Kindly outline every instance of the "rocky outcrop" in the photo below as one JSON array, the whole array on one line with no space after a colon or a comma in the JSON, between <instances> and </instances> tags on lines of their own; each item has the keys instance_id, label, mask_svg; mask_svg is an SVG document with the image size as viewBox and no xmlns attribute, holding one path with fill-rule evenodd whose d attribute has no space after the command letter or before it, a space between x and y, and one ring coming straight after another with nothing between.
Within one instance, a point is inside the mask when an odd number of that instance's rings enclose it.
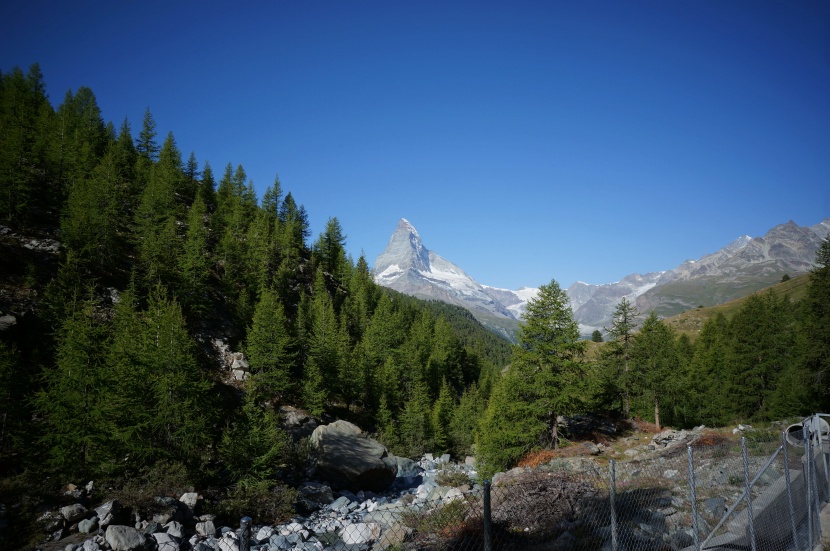
<instances>
[{"instance_id":1,"label":"rocky outcrop","mask_svg":"<svg viewBox=\"0 0 830 551\"><path fill-rule=\"evenodd\" d=\"M315 478L327 481L336 489L380 491L386 490L393 482L397 474L398 464L383 445L369 437L357 426L346 421L338 420L333 423L317 427L312 434L310 441L316 452Z\"/></svg>"}]
</instances>

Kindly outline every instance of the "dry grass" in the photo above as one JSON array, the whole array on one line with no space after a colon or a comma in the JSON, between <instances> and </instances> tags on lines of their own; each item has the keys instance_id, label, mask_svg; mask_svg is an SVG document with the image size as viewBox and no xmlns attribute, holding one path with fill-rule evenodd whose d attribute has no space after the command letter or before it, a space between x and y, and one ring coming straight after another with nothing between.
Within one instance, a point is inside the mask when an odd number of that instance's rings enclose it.
<instances>
[{"instance_id":1,"label":"dry grass","mask_svg":"<svg viewBox=\"0 0 830 551\"><path fill-rule=\"evenodd\" d=\"M632 422L634 425L635 431L639 433L652 434L657 434L665 430L669 430L671 427L664 426L658 429L657 425L653 423L636 418Z\"/></svg>"}]
</instances>

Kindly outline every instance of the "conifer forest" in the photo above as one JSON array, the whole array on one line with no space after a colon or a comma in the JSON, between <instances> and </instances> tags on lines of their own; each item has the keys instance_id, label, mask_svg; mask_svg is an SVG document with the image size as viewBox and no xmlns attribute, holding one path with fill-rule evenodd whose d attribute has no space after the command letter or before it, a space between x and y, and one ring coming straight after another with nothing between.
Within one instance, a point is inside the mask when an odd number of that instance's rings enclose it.
<instances>
[{"instance_id":1,"label":"conifer forest","mask_svg":"<svg viewBox=\"0 0 830 551\"><path fill-rule=\"evenodd\" d=\"M16 323L0 333L0 491L13 491L24 480L57 486L94 479L124 491L161 473L216 492L230 514L265 494L287 511L309 452L307 442L292 440L280 426L280 406L294 406L321 420L348 419L375 436L397 456L417 457L426 452L475 457L483 476L511 467L530 450L568 445L568 435L557 419L584 412L643 419L670 427L719 426L741 421L775 420L828 409L830 353L830 237L822 243L805 297L797 300L769 292L752 295L734 315L711 317L694 337L679 333L668 324L623 299L601 344L581 339L564 291L553 279L530 304L514 344L486 330L463 308L407 297L376 285L366 258L351 258L344 249L348 232L332 212L322 233L312 236L305 208L277 177L259 198L242 165L198 158L198 152L182 151L172 132L161 136L149 108L141 121L104 122L93 91L81 86L52 105L39 66L0 72L0 316L14 311ZM237 381L219 360L215 344L218 338L249 362L249 376ZM51 253L20 244L32 240L60 245Z\"/></svg>"}]
</instances>

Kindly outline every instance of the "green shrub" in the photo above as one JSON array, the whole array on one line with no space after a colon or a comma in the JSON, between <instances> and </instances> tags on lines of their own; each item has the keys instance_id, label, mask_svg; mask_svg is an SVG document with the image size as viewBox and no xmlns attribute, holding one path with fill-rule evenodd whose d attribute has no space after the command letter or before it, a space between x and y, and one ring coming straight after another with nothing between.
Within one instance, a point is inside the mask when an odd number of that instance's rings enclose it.
<instances>
[{"instance_id":1,"label":"green shrub","mask_svg":"<svg viewBox=\"0 0 830 551\"><path fill-rule=\"evenodd\" d=\"M453 468L449 466L445 466L436 476L436 481L440 486L457 487L470 484L470 479L467 473Z\"/></svg>"},{"instance_id":2,"label":"green shrub","mask_svg":"<svg viewBox=\"0 0 830 551\"><path fill-rule=\"evenodd\" d=\"M230 525L235 525L242 516L250 516L256 524L280 524L295 515L294 505L297 499L297 490L273 481L245 478L230 488L226 497L217 504L217 513L221 519Z\"/></svg>"}]
</instances>

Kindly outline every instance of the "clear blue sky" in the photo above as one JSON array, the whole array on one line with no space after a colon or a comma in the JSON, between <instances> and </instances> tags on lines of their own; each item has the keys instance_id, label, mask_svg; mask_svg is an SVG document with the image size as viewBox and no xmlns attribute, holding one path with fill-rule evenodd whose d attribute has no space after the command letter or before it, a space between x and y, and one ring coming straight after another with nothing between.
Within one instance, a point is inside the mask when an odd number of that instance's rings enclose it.
<instances>
[{"instance_id":1,"label":"clear blue sky","mask_svg":"<svg viewBox=\"0 0 830 551\"><path fill-rule=\"evenodd\" d=\"M0 71L39 62L54 106L69 88L91 87L106 118L118 125L127 116L136 137L147 106L155 116L161 140L172 130L185 158L192 151L220 174L227 162L243 165L260 195L276 176L308 211L315 239L329 217L339 218L354 259L364 250L370 265L385 246L400 217L406 217L419 231L426 246L458 265L481 283L502 287L537 286L555 279L565 287L577 280L606 284L632 273L667 269L714 251L740 235L759 236L778 223L815 224L830 215L830 3L825 1L776 2L727 0L591 2L338 1L184 2L56 2L9 0L0 7Z\"/></svg>"}]
</instances>

